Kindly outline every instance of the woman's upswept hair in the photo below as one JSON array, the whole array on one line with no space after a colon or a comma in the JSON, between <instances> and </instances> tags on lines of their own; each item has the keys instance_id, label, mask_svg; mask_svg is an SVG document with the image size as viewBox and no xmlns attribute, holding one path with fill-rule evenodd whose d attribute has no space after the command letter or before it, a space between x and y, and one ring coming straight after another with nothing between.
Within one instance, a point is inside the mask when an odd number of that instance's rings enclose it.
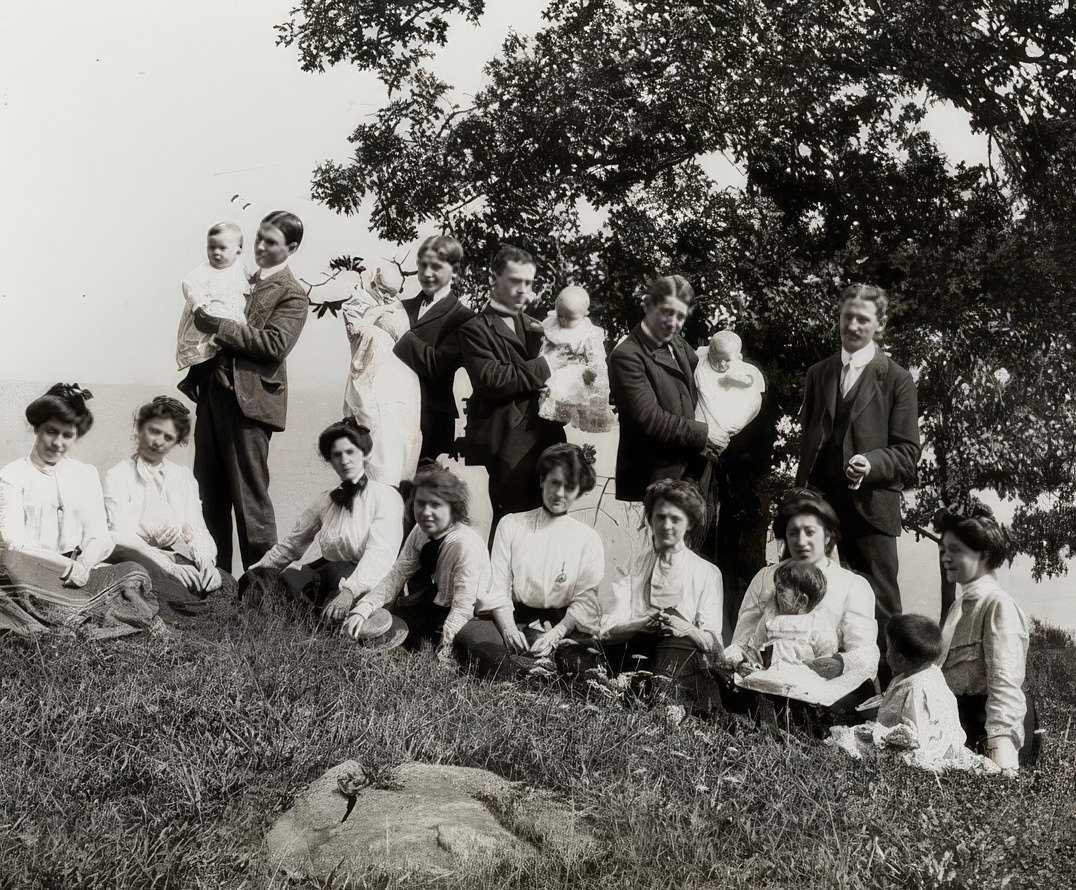
<instances>
[{"instance_id":1,"label":"woman's upswept hair","mask_svg":"<svg viewBox=\"0 0 1076 890\"><path fill-rule=\"evenodd\" d=\"M649 523L658 504L662 502L668 503L680 509L686 514L692 529L700 527L705 520L706 512L705 500L694 483L684 480L666 480L652 482L646 489L643 502L646 519Z\"/></svg>"},{"instance_id":2,"label":"woman's upswept hair","mask_svg":"<svg viewBox=\"0 0 1076 890\"><path fill-rule=\"evenodd\" d=\"M175 427L177 435L177 444L184 445L188 442L191 429L191 421L189 409L176 399L166 395L156 396L151 402L142 405L136 412L135 425L137 430L141 430L146 423L155 419L164 419L171 420Z\"/></svg>"},{"instance_id":3,"label":"woman's upswept hair","mask_svg":"<svg viewBox=\"0 0 1076 890\"><path fill-rule=\"evenodd\" d=\"M827 554L832 552L840 541L840 522L834 510L817 489L807 486L788 489L783 493L778 510L773 522L773 532L775 539L784 543L788 524L796 516L809 515L817 517L830 539Z\"/></svg>"},{"instance_id":4,"label":"woman's upswept hair","mask_svg":"<svg viewBox=\"0 0 1076 890\"><path fill-rule=\"evenodd\" d=\"M892 616L885 625L890 647L910 661L916 663L932 662L940 656L943 646L942 633L938 623L925 616L911 613L903 613Z\"/></svg>"},{"instance_id":5,"label":"woman's upswept hair","mask_svg":"<svg viewBox=\"0 0 1076 890\"><path fill-rule=\"evenodd\" d=\"M992 570L997 568L1010 557L1011 548L1008 534L997 522L991 509L985 505L975 502L967 510L959 511L943 508L936 513L933 520L934 528L940 536L949 531L967 547L974 551L984 553L987 567Z\"/></svg>"},{"instance_id":6,"label":"woman's upswept hair","mask_svg":"<svg viewBox=\"0 0 1076 890\"><path fill-rule=\"evenodd\" d=\"M454 522L469 524L469 490L465 482L450 471L439 466L433 466L419 471L413 480L410 498L413 504L421 489L443 501L448 505Z\"/></svg>"},{"instance_id":7,"label":"woman's upswept hair","mask_svg":"<svg viewBox=\"0 0 1076 890\"><path fill-rule=\"evenodd\" d=\"M362 451L367 457L372 449L372 437L369 429L361 425L353 418L348 417L329 426L320 433L318 439L318 450L324 460L329 461L333 445L339 438L345 438Z\"/></svg>"},{"instance_id":8,"label":"woman's upswept hair","mask_svg":"<svg viewBox=\"0 0 1076 890\"><path fill-rule=\"evenodd\" d=\"M56 383L45 394L33 400L25 409L25 416L30 425L35 431L49 419L55 418L61 422L73 424L80 439L90 430L94 421L93 415L86 405L86 401L92 398L92 393L76 384Z\"/></svg>"},{"instance_id":9,"label":"woman's upswept hair","mask_svg":"<svg viewBox=\"0 0 1076 890\"><path fill-rule=\"evenodd\" d=\"M537 465L537 472L540 480L544 481L547 475L556 467L561 467L565 480L569 488L577 488L580 496L592 490L596 483L596 476L593 464L593 458L584 447L569 443L560 443L546 448L540 456Z\"/></svg>"}]
</instances>

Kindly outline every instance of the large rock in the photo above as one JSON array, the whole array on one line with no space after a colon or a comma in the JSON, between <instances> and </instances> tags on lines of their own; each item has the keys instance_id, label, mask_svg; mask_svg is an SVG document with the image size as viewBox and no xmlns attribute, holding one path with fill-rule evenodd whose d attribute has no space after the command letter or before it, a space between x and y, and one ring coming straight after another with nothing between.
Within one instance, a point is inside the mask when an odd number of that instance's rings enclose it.
<instances>
[{"instance_id":1,"label":"large rock","mask_svg":"<svg viewBox=\"0 0 1076 890\"><path fill-rule=\"evenodd\" d=\"M375 787L358 762L348 761L331 768L307 788L270 831L266 839L271 869L283 869L288 875L327 878L361 873L372 865L411 873L448 874L478 856L485 860L506 857L521 861L537 855L574 861L593 852L593 842L572 811L549 794L531 791L482 769L405 763L392 772L391 780Z\"/></svg>"}]
</instances>

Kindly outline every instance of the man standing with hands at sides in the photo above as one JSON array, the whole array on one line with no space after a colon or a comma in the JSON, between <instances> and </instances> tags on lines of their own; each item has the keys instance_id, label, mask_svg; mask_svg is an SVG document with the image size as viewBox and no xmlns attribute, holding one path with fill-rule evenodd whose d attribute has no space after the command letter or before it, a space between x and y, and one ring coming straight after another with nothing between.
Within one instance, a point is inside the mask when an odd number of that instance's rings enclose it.
<instances>
[{"instance_id":1,"label":"man standing with hands at sides","mask_svg":"<svg viewBox=\"0 0 1076 890\"><path fill-rule=\"evenodd\" d=\"M682 479L690 464L693 469L703 455L714 460L729 443L728 432L694 419L698 395L693 373L699 358L680 333L694 303L694 290L681 275L662 276L651 282L644 298L644 318L609 355L610 392L619 414L620 432L616 468L616 498L621 501L641 502L648 486L659 479Z\"/></svg>"},{"instance_id":2,"label":"man standing with hands at sides","mask_svg":"<svg viewBox=\"0 0 1076 890\"><path fill-rule=\"evenodd\" d=\"M889 295L879 287L853 283L841 291L839 322L842 351L808 368L801 417L803 434L797 485L809 483L820 489L840 520L839 554L848 567L867 576L875 592L880 645L884 647L886 621L901 610L896 539L901 532L901 491L916 484L918 460L921 452L916 391L911 375L877 348L875 340L885 329Z\"/></svg>"},{"instance_id":3,"label":"man standing with hands at sides","mask_svg":"<svg viewBox=\"0 0 1076 890\"><path fill-rule=\"evenodd\" d=\"M491 262L491 297L484 309L459 328L460 348L473 391L468 402L466 432L467 463L484 465L489 473L489 493L493 514L490 542L502 515L531 510L541 505L541 492L536 473L538 459L547 446L566 442L563 425L539 417L539 395L551 373L567 364L567 358L559 353L539 356L543 335L542 325L522 311L533 295L536 265L529 252L504 244Z\"/></svg>"},{"instance_id":4,"label":"man standing with hands at sides","mask_svg":"<svg viewBox=\"0 0 1076 890\"><path fill-rule=\"evenodd\" d=\"M455 374L462 364L458 330L474 313L460 302L452 290L453 278L458 274L463 257L462 245L450 234L427 237L418 249L417 272L422 294L402 301L411 329L395 344L394 353L417 374L421 385L422 403L420 421L422 440L419 460L434 463L441 454L455 452L455 423L457 412L453 386Z\"/></svg>"},{"instance_id":5,"label":"man standing with hands at sides","mask_svg":"<svg viewBox=\"0 0 1076 890\"><path fill-rule=\"evenodd\" d=\"M268 450L272 432L284 430L287 407L286 357L293 348L307 319L308 296L287 265L303 239L303 225L298 217L286 211L273 211L260 222L255 244L255 257L258 268L246 306L246 324L212 316L200 309L193 314L197 330L213 335L220 347L205 383L197 391L194 474L198 482L206 524L217 546L217 567L232 572L232 513L234 507L243 569L250 567L275 545L277 536L273 506L269 496Z\"/></svg>"}]
</instances>

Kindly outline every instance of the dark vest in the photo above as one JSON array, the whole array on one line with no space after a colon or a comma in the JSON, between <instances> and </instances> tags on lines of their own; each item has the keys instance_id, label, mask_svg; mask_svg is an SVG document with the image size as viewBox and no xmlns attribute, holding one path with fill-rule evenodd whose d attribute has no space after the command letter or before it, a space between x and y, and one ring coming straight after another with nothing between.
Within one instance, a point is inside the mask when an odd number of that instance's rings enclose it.
<instances>
[{"instance_id":1,"label":"dark vest","mask_svg":"<svg viewBox=\"0 0 1076 890\"><path fill-rule=\"evenodd\" d=\"M842 396L838 386L831 432L823 446L811 475L813 483L824 488L840 485L848 485L845 470L844 444L851 422L853 405L864 377L863 373L846 396Z\"/></svg>"}]
</instances>

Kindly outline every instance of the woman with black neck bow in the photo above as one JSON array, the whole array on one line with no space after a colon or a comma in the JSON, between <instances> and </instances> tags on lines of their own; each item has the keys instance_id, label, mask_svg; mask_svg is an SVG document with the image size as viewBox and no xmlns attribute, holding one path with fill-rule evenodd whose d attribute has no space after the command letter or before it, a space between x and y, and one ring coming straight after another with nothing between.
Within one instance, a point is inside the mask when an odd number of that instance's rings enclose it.
<instances>
[{"instance_id":1,"label":"woman with black neck bow","mask_svg":"<svg viewBox=\"0 0 1076 890\"><path fill-rule=\"evenodd\" d=\"M326 428L318 437L318 450L341 479L340 486L322 493L304 510L288 536L251 567L240 590L248 587L252 573L263 571L281 573L288 589L305 599L328 621L338 622L343 620L359 598L374 588L391 568L400 548L403 528L403 503L398 492L391 486L369 479L365 472L365 458L373 448L369 430L348 419ZM283 570L299 559L317 536L322 557L298 568Z\"/></svg>"}]
</instances>

